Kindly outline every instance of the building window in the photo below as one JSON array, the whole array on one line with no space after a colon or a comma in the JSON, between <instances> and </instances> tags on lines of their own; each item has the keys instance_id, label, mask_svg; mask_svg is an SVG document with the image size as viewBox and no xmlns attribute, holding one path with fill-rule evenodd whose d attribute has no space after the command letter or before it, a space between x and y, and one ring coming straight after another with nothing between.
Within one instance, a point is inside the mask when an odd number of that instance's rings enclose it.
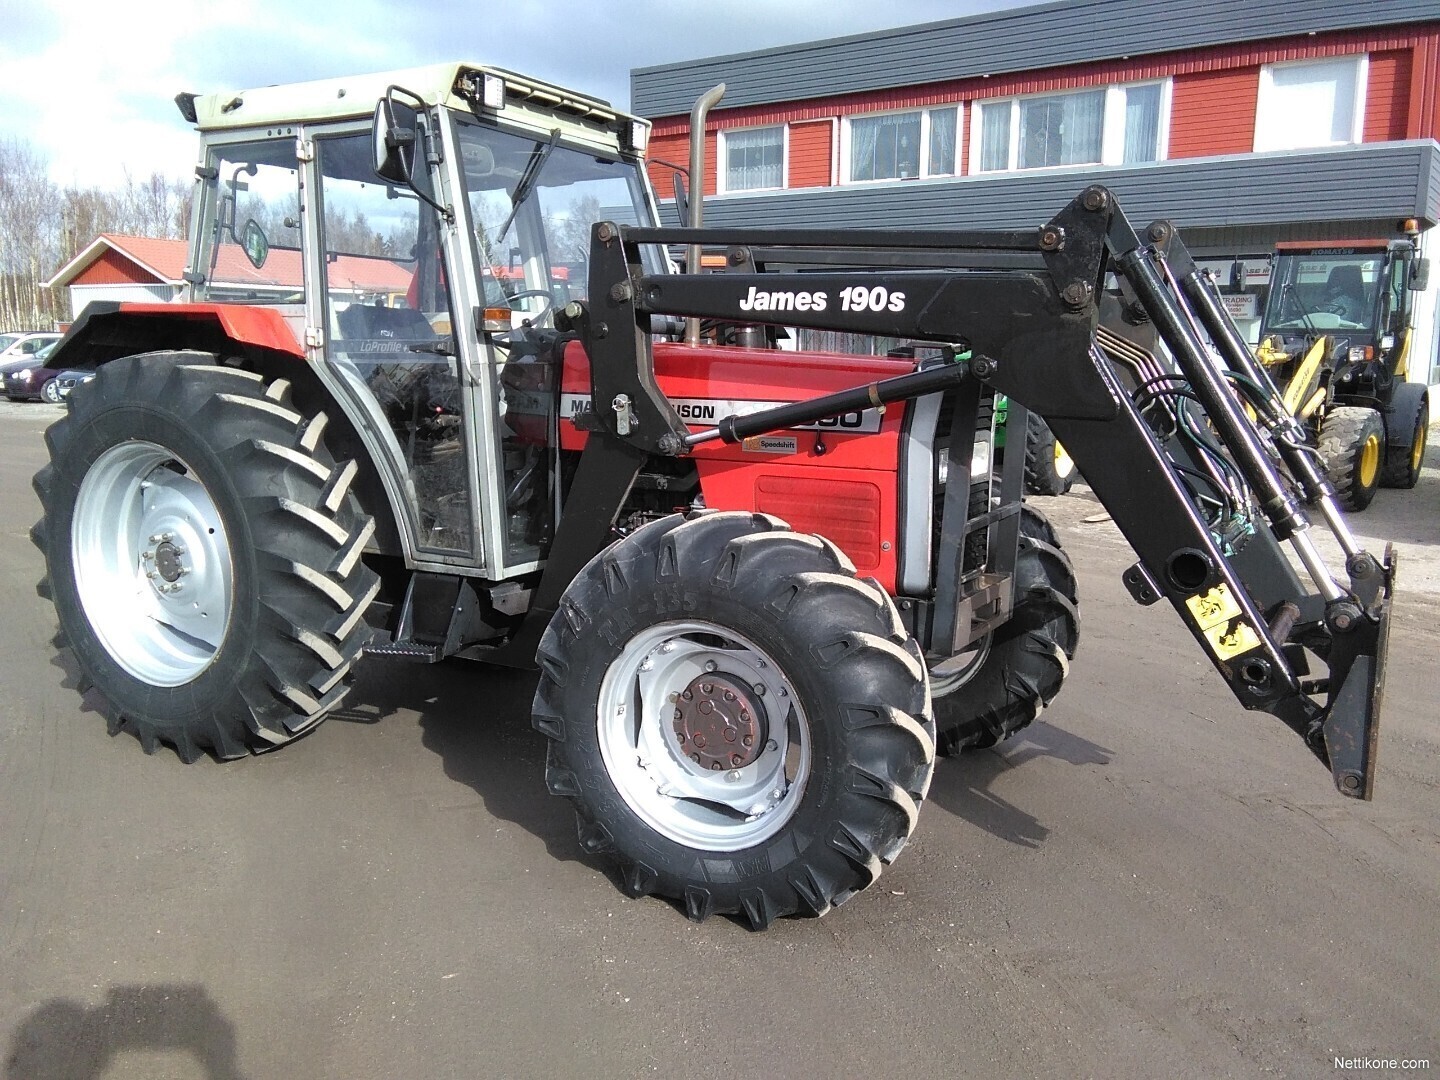
<instances>
[{"instance_id":1,"label":"building window","mask_svg":"<svg viewBox=\"0 0 1440 1080\"><path fill-rule=\"evenodd\" d=\"M956 151L959 126L958 106L950 105L936 108L849 118L844 124L842 157L845 164L843 182L908 179L926 176L953 175L956 170Z\"/></svg>"},{"instance_id":2,"label":"building window","mask_svg":"<svg viewBox=\"0 0 1440 1080\"><path fill-rule=\"evenodd\" d=\"M748 191L781 188L784 184L785 132L783 125L763 128L721 131L720 136L720 191L725 192Z\"/></svg>"},{"instance_id":3,"label":"building window","mask_svg":"<svg viewBox=\"0 0 1440 1080\"><path fill-rule=\"evenodd\" d=\"M1112 165L1158 161L1164 156L1169 84L1157 82L984 102L979 105L979 121L972 129L972 171L985 172L1090 164Z\"/></svg>"},{"instance_id":4,"label":"building window","mask_svg":"<svg viewBox=\"0 0 1440 1080\"><path fill-rule=\"evenodd\" d=\"M1268 65L1261 67L1256 119L1255 151L1265 151L1308 148L1361 142L1364 111L1363 97L1366 80L1366 57L1362 55L1330 60Z\"/></svg>"}]
</instances>

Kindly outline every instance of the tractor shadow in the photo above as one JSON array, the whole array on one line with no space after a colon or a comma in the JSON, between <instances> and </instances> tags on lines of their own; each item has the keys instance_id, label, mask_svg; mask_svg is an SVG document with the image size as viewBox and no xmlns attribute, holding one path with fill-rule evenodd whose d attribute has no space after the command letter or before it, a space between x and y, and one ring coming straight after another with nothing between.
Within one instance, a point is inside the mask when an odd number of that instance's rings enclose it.
<instances>
[{"instance_id":1,"label":"tractor shadow","mask_svg":"<svg viewBox=\"0 0 1440 1080\"><path fill-rule=\"evenodd\" d=\"M25 1018L14 1033L5 1062L5 1080L96 1080L109 1074L128 1052L152 1052L184 1054L192 1058L209 1080L241 1080L235 1028L203 986L194 984L112 985L103 1001L93 1007L59 996L41 1004Z\"/></svg>"},{"instance_id":2,"label":"tractor shadow","mask_svg":"<svg viewBox=\"0 0 1440 1080\"><path fill-rule=\"evenodd\" d=\"M996 747L963 753L959 757L939 759L927 800L1000 839L1024 848L1037 849L1048 837L1051 830L1030 813L992 790L998 779L1035 758L1050 758L1077 766L1109 764L1114 754L1111 750L1042 721Z\"/></svg>"},{"instance_id":3,"label":"tractor shadow","mask_svg":"<svg viewBox=\"0 0 1440 1080\"><path fill-rule=\"evenodd\" d=\"M547 740L529 725L537 674L455 659L434 665L379 660L365 664L347 703L326 722L394 723L397 712L417 713L423 746L440 758L446 777L474 789L491 815L522 828L544 842L549 855L558 860L609 870L603 861L584 855L577 840L574 813L568 801L548 794L544 777Z\"/></svg>"}]
</instances>

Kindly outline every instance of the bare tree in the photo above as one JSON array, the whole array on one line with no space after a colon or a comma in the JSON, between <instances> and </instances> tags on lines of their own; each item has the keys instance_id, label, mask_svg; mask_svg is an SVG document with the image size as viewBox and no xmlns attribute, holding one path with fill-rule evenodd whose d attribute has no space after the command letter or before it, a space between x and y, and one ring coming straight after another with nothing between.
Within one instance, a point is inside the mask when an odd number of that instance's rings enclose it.
<instances>
[{"instance_id":1,"label":"bare tree","mask_svg":"<svg viewBox=\"0 0 1440 1080\"><path fill-rule=\"evenodd\" d=\"M61 190L48 177L49 160L28 142L13 138L0 140L0 331L47 328L70 317L68 290L45 290L39 286L103 232L171 239L186 237L194 184L155 173L140 180L126 172L123 184L115 190L73 187Z\"/></svg>"},{"instance_id":2,"label":"bare tree","mask_svg":"<svg viewBox=\"0 0 1440 1080\"><path fill-rule=\"evenodd\" d=\"M54 184L48 178L48 162L26 142L12 138L0 140L0 329L31 329L52 326L57 313L54 297L38 286L55 267L58 253L58 203Z\"/></svg>"}]
</instances>

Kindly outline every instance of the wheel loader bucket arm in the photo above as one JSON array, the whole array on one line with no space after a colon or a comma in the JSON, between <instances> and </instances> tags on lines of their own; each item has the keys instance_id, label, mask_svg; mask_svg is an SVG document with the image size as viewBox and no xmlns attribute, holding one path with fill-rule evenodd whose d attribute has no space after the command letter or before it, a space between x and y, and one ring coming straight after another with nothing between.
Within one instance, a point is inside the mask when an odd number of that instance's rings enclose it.
<instances>
[{"instance_id":1,"label":"wheel loader bucket arm","mask_svg":"<svg viewBox=\"0 0 1440 1080\"><path fill-rule=\"evenodd\" d=\"M678 456L709 440L728 442L974 382L986 384L1046 419L1139 557L1124 582L1139 603L1168 599L1244 707L1273 714L1302 736L1348 797L1371 798L1395 559L1381 561L1358 548L1335 504L1335 495L1275 385L1236 331L1211 281L1197 268L1171 224L1159 220L1138 235L1107 188L1090 187L1049 222L1034 229L954 232L640 229L600 222L592 233L590 302L569 312L592 362L592 444L623 444L647 454ZM661 314L885 335L948 344L959 360L692 430L661 392L654 373L650 319ZM647 275L639 253L645 244L698 244L727 251L727 274ZM1311 537L1308 510L1318 510L1347 555L1343 584L1330 574ZM819 272L766 271L781 266L824 266ZM1291 546L1307 584L1281 545ZM1113 273L1121 293L1105 291ZM1312 662L1328 670L1311 678Z\"/></svg>"}]
</instances>

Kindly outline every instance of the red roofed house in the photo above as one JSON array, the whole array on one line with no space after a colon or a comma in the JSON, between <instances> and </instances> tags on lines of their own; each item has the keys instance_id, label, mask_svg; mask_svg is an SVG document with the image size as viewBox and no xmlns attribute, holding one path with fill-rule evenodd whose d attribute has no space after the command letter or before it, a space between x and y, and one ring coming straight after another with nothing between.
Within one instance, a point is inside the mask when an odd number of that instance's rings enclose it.
<instances>
[{"instance_id":1,"label":"red roofed house","mask_svg":"<svg viewBox=\"0 0 1440 1080\"><path fill-rule=\"evenodd\" d=\"M43 287L70 289L71 312L77 317L90 301L167 302L176 299L182 290L188 254L187 241L102 234L60 269ZM222 245L212 278L211 295L221 290L251 299L264 298L283 303L288 296L300 294L302 280L300 254L296 249L271 248L261 269L252 266L238 246ZM412 276L403 264L381 258L341 255L331 264L330 275L333 287L343 282L355 300L370 302L377 298L403 298Z\"/></svg>"}]
</instances>

